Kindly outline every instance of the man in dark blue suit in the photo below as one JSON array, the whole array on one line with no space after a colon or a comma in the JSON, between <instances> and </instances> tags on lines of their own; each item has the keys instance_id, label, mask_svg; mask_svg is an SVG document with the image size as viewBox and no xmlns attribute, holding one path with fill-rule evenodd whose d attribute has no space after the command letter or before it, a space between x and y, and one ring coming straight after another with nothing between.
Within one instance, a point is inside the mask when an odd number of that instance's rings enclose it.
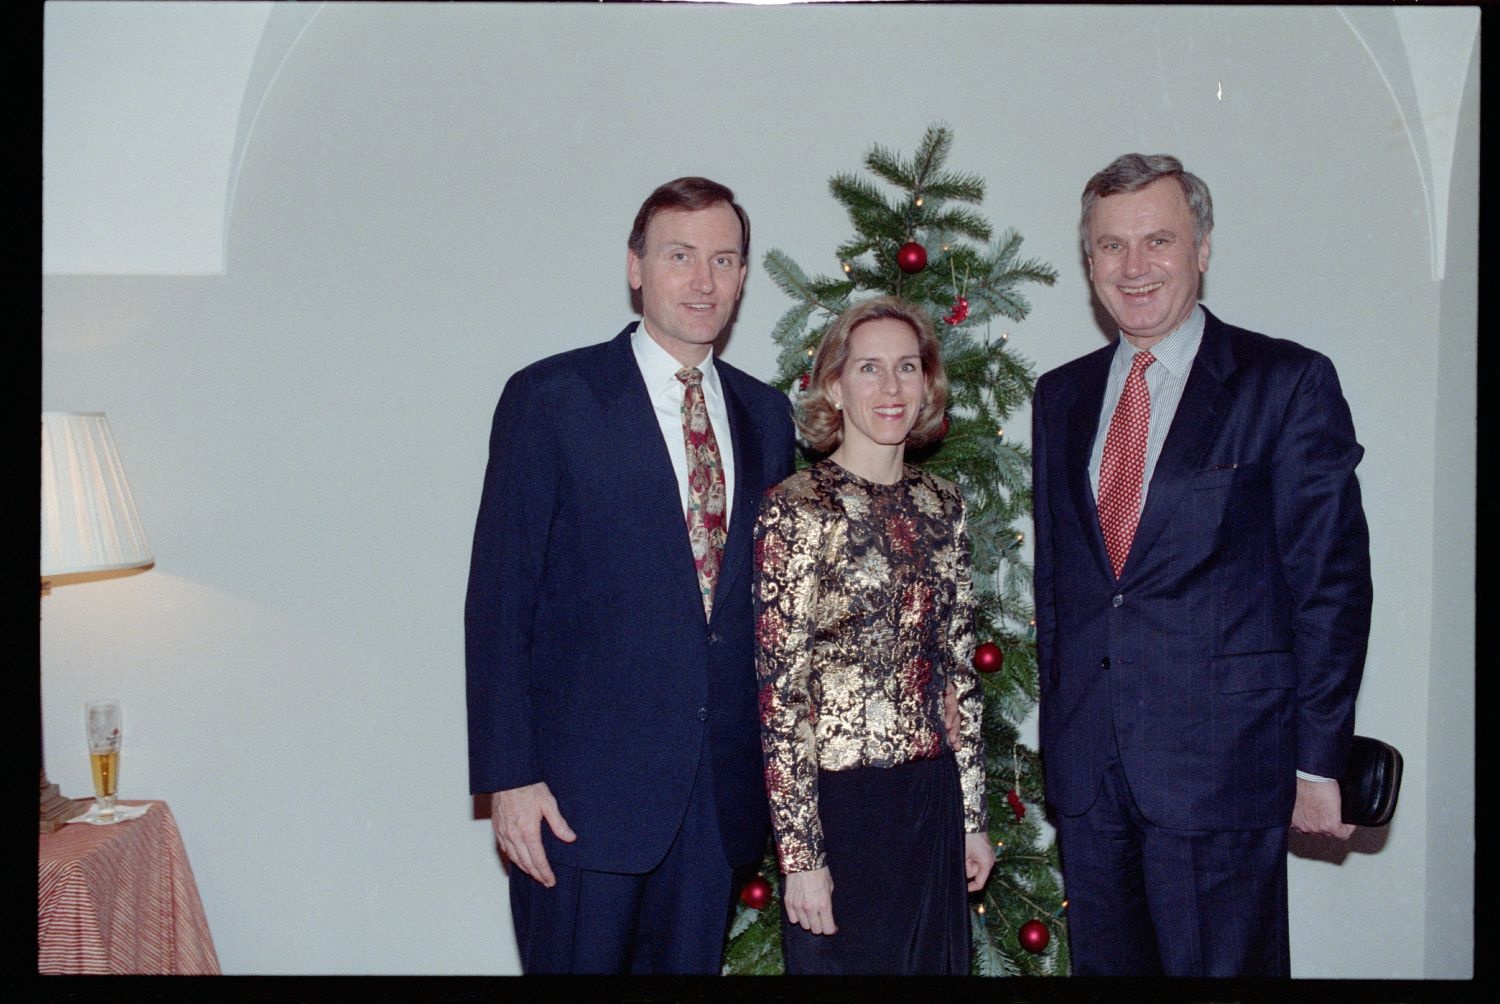
<instances>
[{"instance_id":1,"label":"man in dark blue suit","mask_svg":"<svg viewBox=\"0 0 1500 1004\"><path fill-rule=\"evenodd\" d=\"M659 187L642 205L629 240L626 271L644 315L609 342L543 359L511 376L496 409L474 542L465 616L471 790L491 794L493 828L510 867L512 911L523 970L528 973L718 973L734 895L765 851L767 821L759 741L750 587L753 523L761 493L793 470L793 435L788 398L715 357L711 347L732 317L746 273L750 222L730 190L705 178L682 178Z\"/></svg>"},{"instance_id":2,"label":"man in dark blue suit","mask_svg":"<svg viewBox=\"0 0 1500 1004\"><path fill-rule=\"evenodd\" d=\"M1286 876L1287 828L1344 840L1353 830L1341 820L1338 779L1345 769L1371 616L1368 534L1355 468L1362 455L1332 363L1308 348L1227 325L1199 305L1200 276L1208 267L1213 214L1208 188L1172 157L1128 154L1094 176L1083 191L1082 237L1094 291L1121 331L1119 341L1041 377L1034 401L1035 570L1042 748L1048 797L1059 833L1074 973L1082 975L1287 976L1289 968Z\"/></svg>"}]
</instances>

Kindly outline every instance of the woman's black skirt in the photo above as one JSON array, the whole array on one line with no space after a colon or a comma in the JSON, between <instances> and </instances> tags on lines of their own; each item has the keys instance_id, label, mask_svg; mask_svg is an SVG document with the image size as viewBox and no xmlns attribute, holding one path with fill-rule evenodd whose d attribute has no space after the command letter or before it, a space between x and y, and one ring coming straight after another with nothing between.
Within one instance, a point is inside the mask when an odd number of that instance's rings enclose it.
<instances>
[{"instance_id":1,"label":"woman's black skirt","mask_svg":"<svg viewBox=\"0 0 1500 1004\"><path fill-rule=\"evenodd\" d=\"M971 948L964 857L962 798L956 765L950 752L937 758L888 768L866 767L818 774L818 802L828 866L833 882L832 906L836 935L816 935L781 920L787 974L969 974Z\"/></svg>"}]
</instances>

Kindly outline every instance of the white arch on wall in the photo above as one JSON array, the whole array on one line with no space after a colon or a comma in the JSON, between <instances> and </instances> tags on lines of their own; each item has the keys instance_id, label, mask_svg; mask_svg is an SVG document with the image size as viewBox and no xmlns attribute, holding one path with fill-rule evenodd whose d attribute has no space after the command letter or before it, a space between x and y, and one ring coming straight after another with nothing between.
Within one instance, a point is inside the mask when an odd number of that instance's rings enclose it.
<instances>
[{"instance_id":1,"label":"white arch on wall","mask_svg":"<svg viewBox=\"0 0 1500 1004\"><path fill-rule=\"evenodd\" d=\"M78 2L45 6L43 108L43 273L222 275L226 267L228 220L244 156L261 107L293 47L324 5L257 2L212 4Z\"/></svg>"},{"instance_id":2,"label":"white arch on wall","mask_svg":"<svg viewBox=\"0 0 1500 1004\"><path fill-rule=\"evenodd\" d=\"M1428 217L1432 279L1441 281L1445 274L1450 181L1456 144L1460 105L1464 94L1473 48L1477 41L1480 11L1473 8L1426 10L1406 8L1343 7L1338 11L1370 56L1395 103L1421 178Z\"/></svg>"},{"instance_id":3,"label":"white arch on wall","mask_svg":"<svg viewBox=\"0 0 1500 1004\"><path fill-rule=\"evenodd\" d=\"M243 99L234 123L235 133L221 216L223 223L223 240L221 244L221 260L227 259L227 237L229 213L232 209L244 156L264 102L292 51L312 21L326 5L320 2L313 4L275 3L262 30L258 46L243 88Z\"/></svg>"},{"instance_id":4,"label":"white arch on wall","mask_svg":"<svg viewBox=\"0 0 1500 1004\"><path fill-rule=\"evenodd\" d=\"M226 268L228 224L243 161L262 106L288 56L325 4L248 3L180 4L83 2L47 5L45 47L43 272L55 274L222 274ZM1338 11L1372 60L1392 96L1421 178L1428 215L1432 276L1444 277L1449 187L1461 101L1479 25L1479 10L1346 7Z\"/></svg>"}]
</instances>

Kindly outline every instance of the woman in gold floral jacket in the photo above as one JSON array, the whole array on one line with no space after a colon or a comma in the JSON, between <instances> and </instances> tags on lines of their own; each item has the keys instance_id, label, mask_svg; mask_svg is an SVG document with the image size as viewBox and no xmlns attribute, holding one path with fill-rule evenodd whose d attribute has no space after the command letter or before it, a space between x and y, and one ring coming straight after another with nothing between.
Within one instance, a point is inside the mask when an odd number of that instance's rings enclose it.
<instances>
[{"instance_id":1,"label":"woman in gold floral jacket","mask_svg":"<svg viewBox=\"0 0 1500 1004\"><path fill-rule=\"evenodd\" d=\"M756 526L756 623L766 781L783 882L783 942L787 973L969 973L970 940L966 892L982 887L995 860L987 835L980 691L972 669L973 615L963 499L956 485L904 463L905 445L921 446L940 437L948 387L932 322L924 310L890 296L854 305L835 322L820 345L797 419L803 438L826 458L766 492ZM957 696L961 741L956 752L946 737L942 692L950 683Z\"/></svg>"}]
</instances>

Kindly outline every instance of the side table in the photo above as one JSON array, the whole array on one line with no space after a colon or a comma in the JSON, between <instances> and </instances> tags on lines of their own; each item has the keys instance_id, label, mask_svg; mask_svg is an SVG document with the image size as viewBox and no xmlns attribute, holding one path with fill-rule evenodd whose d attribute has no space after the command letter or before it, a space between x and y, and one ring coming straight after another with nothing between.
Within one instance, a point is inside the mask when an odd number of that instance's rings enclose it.
<instances>
[{"instance_id":1,"label":"side table","mask_svg":"<svg viewBox=\"0 0 1500 1004\"><path fill-rule=\"evenodd\" d=\"M164 801L121 803L132 805L150 804L149 810L140 818L105 826L75 822L39 836L38 927L38 972L45 974L220 974L219 964L195 882L175 819Z\"/></svg>"}]
</instances>

